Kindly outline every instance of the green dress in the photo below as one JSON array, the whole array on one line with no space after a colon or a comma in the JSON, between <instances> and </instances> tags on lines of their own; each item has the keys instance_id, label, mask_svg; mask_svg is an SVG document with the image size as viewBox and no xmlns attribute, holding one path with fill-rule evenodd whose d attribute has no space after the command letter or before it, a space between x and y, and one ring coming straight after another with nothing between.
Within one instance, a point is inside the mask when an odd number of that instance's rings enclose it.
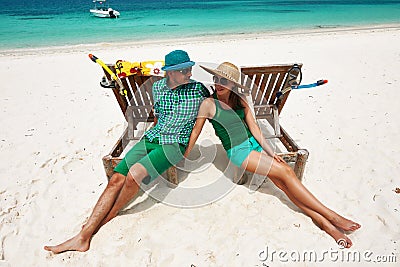
<instances>
[{"instance_id":1,"label":"green dress","mask_svg":"<svg viewBox=\"0 0 400 267\"><path fill-rule=\"evenodd\" d=\"M252 135L247 125L244 120L245 115L244 108L235 110L231 109L224 109L214 94L216 110L214 117L210 121L212 124L216 134L219 138L224 148L227 152L228 157L232 163L240 167L241 167L243 162L249 155L253 151L261 152L263 149L257 141Z\"/></svg>"},{"instance_id":2,"label":"green dress","mask_svg":"<svg viewBox=\"0 0 400 267\"><path fill-rule=\"evenodd\" d=\"M213 118L209 120L213 126L216 134L219 138L225 150L229 150L229 149L242 143L252 136L252 135L245 122L244 121L244 108L239 109L235 110L231 109L223 109L219 101L214 94L214 100L216 108L215 114Z\"/></svg>"}]
</instances>

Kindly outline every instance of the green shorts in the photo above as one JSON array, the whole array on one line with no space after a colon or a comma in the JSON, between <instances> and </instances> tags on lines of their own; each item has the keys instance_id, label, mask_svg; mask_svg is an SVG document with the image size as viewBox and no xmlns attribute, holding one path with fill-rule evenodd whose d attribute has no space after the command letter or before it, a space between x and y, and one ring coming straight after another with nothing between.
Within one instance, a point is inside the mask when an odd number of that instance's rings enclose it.
<instances>
[{"instance_id":1,"label":"green shorts","mask_svg":"<svg viewBox=\"0 0 400 267\"><path fill-rule=\"evenodd\" d=\"M183 159L183 155L186 149L186 146L177 143L169 144L159 144L159 140L156 138L151 141L146 137L145 137L132 147L132 148L125 156L122 160L113 170L126 176L127 176L129 170L134 163L139 163L144 166L150 176L145 178L142 182L148 184L160 175L170 167L177 164L181 160Z\"/></svg>"},{"instance_id":2,"label":"green shorts","mask_svg":"<svg viewBox=\"0 0 400 267\"><path fill-rule=\"evenodd\" d=\"M240 167L244 161L249 155L252 151L256 151L260 152L264 150L263 149L253 136L252 136L242 143L228 150L227 151L227 155L231 162Z\"/></svg>"}]
</instances>

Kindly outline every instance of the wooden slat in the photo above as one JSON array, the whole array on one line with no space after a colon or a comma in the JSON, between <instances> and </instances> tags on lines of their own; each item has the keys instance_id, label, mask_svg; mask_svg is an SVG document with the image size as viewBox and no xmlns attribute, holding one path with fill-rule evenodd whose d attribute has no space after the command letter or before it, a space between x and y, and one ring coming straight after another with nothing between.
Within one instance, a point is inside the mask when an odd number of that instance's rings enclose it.
<instances>
[{"instance_id":1,"label":"wooden slat","mask_svg":"<svg viewBox=\"0 0 400 267\"><path fill-rule=\"evenodd\" d=\"M267 94L266 89L265 89L267 85L267 83L269 79L269 75L265 74L263 74L263 78L262 82L260 86L260 93L261 93L259 102L256 104L264 105L268 103L265 100L265 94Z\"/></svg>"},{"instance_id":2,"label":"wooden slat","mask_svg":"<svg viewBox=\"0 0 400 267\"><path fill-rule=\"evenodd\" d=\"M252 90L252 85L252 81L250 77L246 75L247 76L243 76L243 80L244 80L243 84L248 88L251 89L250 93L251 93L252 96L254 90L255 92L256 90L257 89Z\"/></svg>"},{"instance_id":3,"label":"wooden slat","mask_svg":"<svg viewBox=\"0 0 400 267\"><path fill-rule=\"evenodd\" d=\"M115 97L120 107L121 111L125 117L125 115L126 109L128 105L128 103L125 97L126 96L124 96L120 94L118 89L114 88L113 91Z\"/></svg>"},{"instance_id":4,"label":"wooden slat","mask_svg":"<svg viewBox=\"0 0 400 267\"><path fill-rule=\"evenodd\" d=\"M280 156L288 163L295 162L297 158L297 153L291 152L287 153L278 153L276 154Z\"/></svg>"},{"instance_id":5,"label":"wooden slat","mask_svg":"<svg viewBox=\"0 0 400 267\"><path fill-rule=\"evenodd\" d=\"M279 113L280 113L288 98L291 91L290 91L286 93L279 102L280 103L277 103ZM282 90L287 87L289 86L289 77L286 77L285 83L283 85L281 89ZM303 64L298 64L300 69L301 69L302 65ZM298 71L297 73L294 73L298 75Z\"/></svg>"},{"instance_id":6,"label":"wooden slat","mask_svg":"<svg viewBox=\"0 0 400 267\"><path fill-rule=\"evenodd\" d=\"M128 76L128 78L130 85L132 88L132 93L135 94L138 89L136 84L135 79L136 75L131 75L133 76Z\"/></svg>"},{"instance_id":7,"label":"wooden slat","mask_svg":"<svg viewBox=\"0 0 400 267\"><path fill-rule=\"evenodd\" d=\"M246 84L249 88L253 87L252 88L251 93L253 101L254 103L254 99L255 99L258 92L258 87L253 85L252 87L253 81L254 75L250 74L246 76L247 79Z\"/></svg>"},{"instance_id":8,"label":"wooden slat","mask_svg":"<svg viewBox=\"0 0 400 267\"><path fill-rule=\"evenodd\" d=\"M260 73L279 73L283 72L285 73L295 64L284 64L280 65L276 65L251 67L242 67L242 73L246 75L252 75ZM298 64L300 68L302 65L302 64Z\"/></svg>"},{"instance_id":9,"label":"wooden slat","mask_svg":"<svg viewBox=\"0 0 400 267\"><path fill-rule=\"evenodd\" d=\"M138 123L141 122L152 122L154 121L154 117L152 114L152 105L145 105L143 106L130 106L127 108L128 130L128 137L126 137L130 140L136 140L140 138L141 137L135 136L134 132L137 128Z\"/></svg>"},{"instance_id":10,"label":"wooden slat","mask_svg":"<svg viewBox=\"0 0 400 267\"><path fill-rule=\"evenodd\" d=\"M120 109L124 116L125 116L126 109L128 105L128 103L125 97L119 93L119 92L118 88L113 88L112 90L115 97L119 105ZM109 81L112 81L112 79L109 73L103 69L104 73L106 77ZM115 72L115 70L114 66L110 65L107 66L111 69L111 70Z\"/></svg>"},{"instance_id":11,"label":"wooden slat","mask_svg":"<svg viewBox=\"0 0 400 267\"><path fill-rule=\"evenodd\" d=\"M130 99L130 105L135 105L137 102L136 98L136 94L138 90L138 87L135 81L135 76L128 76L127 79L129 83L129 85L131 89L131 93L132 97Z\"/></svg>"},{"instance_id":12,"label":"wooden slat","mask_svg":"<svg viewBox=\"0 0 400 267\"><path fill-rule=\"evenodd\" d=\"M277 107L274 105L272 108L273 119L274 118L276 118L273 122L273 125L275 133L277 137L281 137L280 127L278 117L279 119L279 113ZM272 125L272 124L270 121L271 125Z\"/></svg>"},{"instance_id":13,"label":"wooden slat","mask_svg":"<svg viewBox=\"0 0 400 267\"><path fill-rule=\"evenodd\" d=\"M284 145L288 151L292 152L296 152L300 149L298 145L295 142L284 129L281 125L280 129L282 136L283 137L279 138Z\"/></svg>"},{"instance_id":14,"label":"wooden slat","mask_svg":"<svg viewBox=\"0 0 400 267\"><path fill-rule=\"evenodd\" d=\"M279 73L278 78L278 79L275 84L272 91L270 98L268 103L270 104L274 104L276 101L276 97L277 93L281 90L282 84L285 78L286 74L287 73ZM279 113L279 110L278 111Z\"/></svg>"},{"instance_id":15,"label":"wooden slat","mask_svg":"<svg viewBox=\"0 0 400 267\"><path fill-rule=\"evenodd\" d=\"M135 81L140 88L145 82L146 82L149 77L150 76L144 76L140 73L138 73L138 74L134 76L135 80Z\"/></svg>"},{"instance_id":16,"label":"wooden slat","mask_svg":"<svg viewBox=\"0 0 400 267\"><path fill-rule=\"evenodd\" d=\"M276 73L272 73L271 72L269 81L268 83L266 92L264 96L263 102L266 103L270 103L271 96L271 92L273 92L273 91L278 74Z\"/></svg>"},{"instance_id":17,"label":"wooden slat","mask_svg":"<svg viewBox=\"0 0 400 267\"><path fill-rule=\"evenodd\" d=\"M255 75L253 79L254 79L254 88L257 88L257 93L253 99L253 103L259 103L262 95L262 93L264 90L261 85L260 82L262 78L263 74L258 74L256 75Z\"/></svg>"},{"instance_id":18,"label":"wooden slat","mask_svg":"<svg viewBox=\"0 0 400 267\"><path fill-rule=\"evenodd\" d=\"M123 79L120 79L123 85L125 90L126 90L128 99L131 99L133 94L132 93L132 92L128 84L129 82L130 81L126 78L121 78ZM116 84L118 90L120 90L118 83L117 86Z\"/></svg>"}]
</instances>

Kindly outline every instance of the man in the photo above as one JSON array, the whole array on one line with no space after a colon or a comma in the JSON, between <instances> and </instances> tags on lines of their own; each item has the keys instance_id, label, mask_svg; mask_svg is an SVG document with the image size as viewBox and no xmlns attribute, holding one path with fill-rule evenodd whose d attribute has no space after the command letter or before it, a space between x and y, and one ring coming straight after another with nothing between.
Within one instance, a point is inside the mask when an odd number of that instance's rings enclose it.
<instances>
[{"instance_id":1,"label":"man","mask_svg":"<svg viewBox=\"0 0 400 267\"><path fill-rule=\"evenodd\" d=\"M144 138L129 151L121 162L114 170L115 172L96 204L88 221L77 235L66 241L56 246L45 246L44 249L55 253L67 251L87 251L90 246L90 241L93 235L106 223L115 217L122 208L138 193L141 182L149 183L170 167L182 160L196 118L199 107L203 99L209 96L209 92L201 83L190 80L193 63L185 51L175 50L165 56L165 66L161 69L166 72L167 77L153 84L154 111L156 118L156 125L146 132Z\"/></svg>"}]
</instances>

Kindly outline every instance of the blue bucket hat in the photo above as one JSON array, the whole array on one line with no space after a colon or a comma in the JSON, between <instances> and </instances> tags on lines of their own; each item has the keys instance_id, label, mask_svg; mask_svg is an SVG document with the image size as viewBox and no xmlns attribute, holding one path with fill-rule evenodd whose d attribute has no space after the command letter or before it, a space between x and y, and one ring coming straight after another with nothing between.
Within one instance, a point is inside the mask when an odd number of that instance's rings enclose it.
<instances>
[{"instance_id":1,"label":"blue bucket hat","mask_svg":"<svg viewBox=\"0 0 400 267\"><path fill-rule=\"evenodd\" d=\"M165 56L165 66L161 68L163 71L178 70L179 70L191 67L196 64L194 63L196 62L191 61L189 57L188 53L182 50L174 50Z\"/></svg>"}]
</instances>

